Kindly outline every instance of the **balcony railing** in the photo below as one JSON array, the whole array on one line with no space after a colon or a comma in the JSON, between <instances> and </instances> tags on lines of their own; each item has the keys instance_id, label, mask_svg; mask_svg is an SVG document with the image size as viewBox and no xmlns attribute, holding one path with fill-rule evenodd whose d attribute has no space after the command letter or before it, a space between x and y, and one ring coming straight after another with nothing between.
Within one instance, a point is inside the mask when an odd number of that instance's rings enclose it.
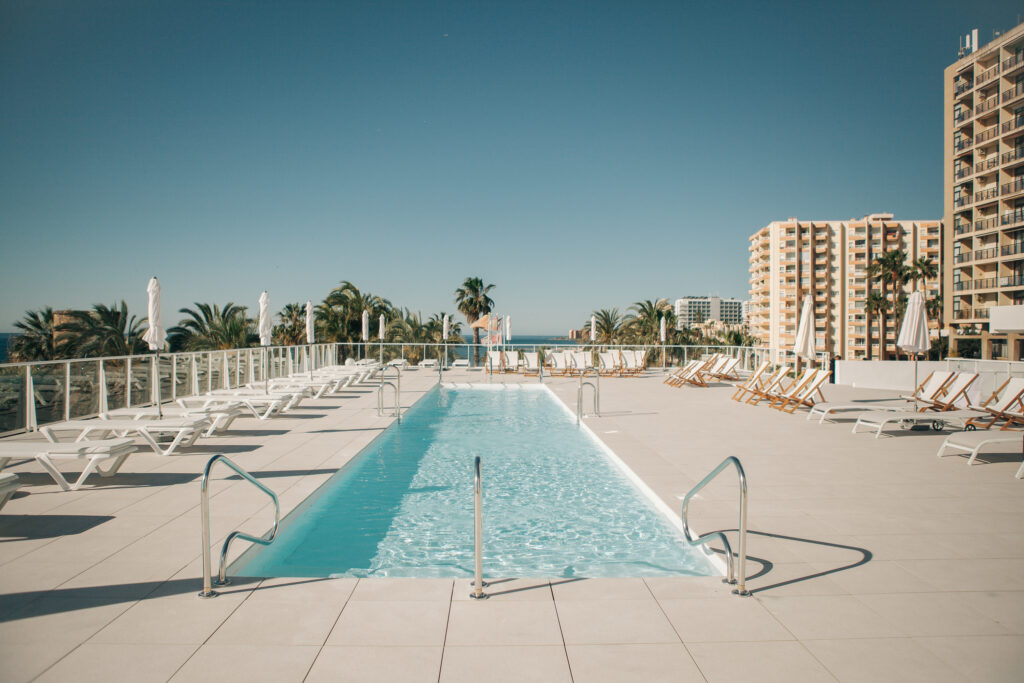
<instances>
[{"instance_id":1,"label":"balcony railing","mask_svg":"<svg viewBox=\"0 0 1024 683\"><path fill-rule=\"evenodd\" d=\"M964 137L954 144L954 150L956 154L970 148L973 146L973 140L968 137Z\"/></svg>"},{"instance_id":2,"label":"balcony railing","mask_svg":"<svg viewBox=\"0 0 1024 683\"><path fill-rule=\"evenodd\" d=\"M1015 116L1014 118L1001 124L1001 133L1006 134L1015 131L1024 126L1024 117Z\"/></svg>"},{"instance_id":3,"label":"balcony railing","mask_svg":"<svg viewBox=\"0 0 1024 683\"><path fill-rule=\"evenodd\" d=\"M975 114L978 115L993 110L999 105L1000 99L998 95L989 98L982 102L978 103L975 107Z\"/></svg>"},{"instance_id":4,"label":"balcony railing","mask_svg":"<svg viewBox=\"0 0 1024 683\"><path fill-rule=\"evenodd\" d=\"M1018 54L1005 60L1001 64L1002 70L1005 71L1016 68L1024 63L1024 55Z\"/></svg>"},{"instance_id":5,"label":"balcony railing","mask_svg":"<svg viewBox=\"0 0 1024 683\"><path fill-rule=\"evenodd\" d=\"M953 291L957 292L962 291L970 291L971 287L971 281L961 281L953 283Z\"/></svg>"},{"instance_id":6,"label":"balcony railing","mask_svg":"<svg viewBox=\"0 0 1024 683\"><path fill-rule=\"evenodd\" d=\"M1024 83L1021 83L1012 88L1007 90L1002 93L1002 102L1005 103L1009 102L1019 97L1024 94Z\"/></svg>"},{"instance_id":7,"label":"balcony railing","mask_svg":"<svg viewBox=\"0 0 1024 683\"><path fill-rule=\"evenodd\" d=\"M1005 276L1000 278L1000 287L1019 287L1024 286L1024 275L1016 275L1014 276Z\"/></svg>"},{"instance_id":8,"label":"balcony railing","mask_svg":"<svg viewBox=\"0 0 1024 683\"><path fill-rule=\"evenodd\" d=\"M993 186L995 187L988 188L975 193L974 198L976 203L985 201L999 197L999 186Z\"/></svg>"},{"instance_id":9,"label":"balcony railing","mask_svg":"<svg viewBox=\"0 0 1024 683\"><path fill-rule=\"evenodd\" d=\"M974 250L973 254L973 258L975 261L997 257L999 255L999 251L998 247L992 247L990 248Z\"/></svg>"},{"instance_id":10,"label":"balcony railing","mask_svg":"<svg viewBox=\"0 0 1024 683\"><path fill-rule=\"evenodd\" d=\"M954 257L954 263L957 264L970 262L972 259L972 252L963 252L965 253L956 254Z\"/></svg>"},{"instance_id":11,"label":"balcony railing","mask_svg":"<svg viewBox=\"0 0 1024 683\"><path fill-rule=\"evenodd\" d=\"M974 279L970 284L972 285L971 289L974 290L990 289L998 287L998 278L993 277L991 278Z\"/></svg>"},{"instance_id":12,"label":"balcony railing","mask_svg":"<svg viewBox=\"0 0 1024 683\"><path fill-rule=\"evenodd\" d=\"M1024 243L1015 243L1008 245L1003 245L1001 248L1001 256L1010 256L1018 254L1024 253Z\"/></svg>"},{"instance_id":13,"label":"balcony railing","mask_svg":"<svg viewBox=\"0 0 1024 683\"><path fill-rule=\"evenodd\" d=\"M964 195L954 201L954 207L958 208L968 206L972 203L970 196Z\"/></svg>"},{"instance_id":14,"label":"balcony railing","mask_svg":"<svg viewBox=\"0 0 1024 683\"><path fill-rule=\"evenodd\" d=\"M972 230L972 227L970 223L961 223L954 228L955 235L969 234Z\"/></svg>"},{"instance_id":15,"label":"balcony railing","mask_svg":"<svg viewBox=\"0 0 1024 683\"><path fill-rule=\"evenodd\" d=\"M998 136L999 132L999 126L997 125L989 128L976 135L974 139L976 144L980 144Z\"/></svg>"},{"instance_id":16,"label":"balcony railing","mask_svg":"<svg viewBox=\"0 0 1024 683\"><path fill-rule=\"evenodd\" d=\"M1019 192L1024 189L1024 177L1020 177L1015 179L1012 183L1006 183L1002 185L1002 195L1011 194Z\"/></svg>"},{"instance_id":17,"label":"balcony railing","mask_svg":"<svg viewBox=\"0 0 1024 683\"><path fill-rule=\"evenodd\" d=\"M1019 148L1012 151L1003 153L1000 158L1001 164L1009 163L1024 158L1024 148ZM1020 125L1024 125L1023 121Z\"/></svg>"},{"instance_id":18,"label":"balcony railing","mask_svg":"<svg viewBox=\"0 0 1024 683\"><path fill-rule=\"evenodd\" d=\"M1017 224L1024 222L1024 211L1005 212L1001 217L1000 222L1003 227Z\"/></svg>"},{"instance_id":19,"label":"balcony railing","mask_svg":"<svg viewBox=\"0 0 1024 683\"><path fill-rule=\"evenodd\" d=\"M974 226L975 231L979 231L994 228L1000 226L996 216L992 217L975 221Z\"/></svg>"},{"instance_id":20,"label":"balcony railing","mask_svg":"<svg viewBox=\"0 0 1024 683\"><path fill-rule=\"evenodd\" d=\"M974 78L975 87L989 80L1000 73L1000 65L996 63L996 65L982 72Z\"/></svg>"},{"instance_id":21,"label":"balcony railing","mask_svg":"<svg viewBox=\"0 0 1024 683\"><path fill-rule=\"evenodd\" d=\"M958 180L962 179L971 174L971 169L969 165L965 165L955 172L955 179Z\"/></svg>"},{"instance_id":22,"label":"balcony railing","mask_svg":"<svg viewBox=\"0 0 1024 683\"><path fill-rule=\"evenodd\" d=\"M955 91L955 95L959 96L961 94L969 90L973 87L972 81L968 80L961 80L954 83Z\"/></svg>"},{"instance_id":23,"label":"balcony railing","mask_svg":"<svg viewBox=\"0 0 1024 683\"><path fill-rule=\"evenodd\" d=\"M978 173L994 168L998 165L999 161L998 156L993 155L993 156L977 162L975 165L975 172Z\"/></svg>"}]
</instances>

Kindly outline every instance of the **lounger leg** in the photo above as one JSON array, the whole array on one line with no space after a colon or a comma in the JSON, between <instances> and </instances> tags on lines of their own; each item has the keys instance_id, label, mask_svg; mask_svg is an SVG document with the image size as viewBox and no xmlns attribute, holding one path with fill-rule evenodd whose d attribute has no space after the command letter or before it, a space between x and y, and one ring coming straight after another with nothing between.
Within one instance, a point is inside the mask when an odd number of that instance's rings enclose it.
<instances>
[{"instance_id":1,"label":"lounger leg","mask_svg":"<svg viewBox=\"0 0 1024 683\"><path fill-rule=\"evenodd\" d=\"M77 490L88 475L95 469L96 465L95 461L91 459L74 485L70 484L62 474L45 454L39 454L34 457L54 480L63 491Z\"/></svg>"},{"instance_id":2,"label":"lounger leg","mask_svg":"<svg viewBox=\"0 0 1024 683\"><path fill-rule=\"evenodd\" d=\"M131 453L129 452L115 457L110 465L105 469L99 466L99 463L108 458L109 456L100 457L96 458L96 472L102 477L111 477L116 474L119 469Z\"/></svg>"},{"instance_id":3,"label":"lounger leg","mask_svg":"<svg viewBox=\"0 0 1024 683\"><path fill-rule=\"evenodd\" d=\"M970 466L975 464L976 459L981 447L981 444L971 451L971 454L968 460L967 464Z\"/></svg>"},{"instance_id":4,"label":"lounger leg","mask_svg":"<svg viewBox=\"0 0 1024 683\"><path fill-rule=\"evenodd\" d=\"M946 448L949 441L948 437L942 444L936 454L936 457L942 457L946 454L944 452Z\"/></svg>"},{"instance_id":5,"label":"lounger leg","mask_svg":"<svg viewBox=\"0 0 1024 683\"><path fill-rule=\"evenodd\" d=\"M137 432L141 437L153 450L156 454L161 455L165 454L159 444L147 430L142 429Z\"/></svg>"},{"instance_id":6,"label":"lounger leg","mask_svg":"<svg viewBox=\"0 0 1024 683\"><path fill-rule=\"evenodd\" d=\"M1024 463L1023 461L1021 466L1018 470L1015 475L1015 478L1020 479L1024 478Z\"/></svg>"}]
</instances>

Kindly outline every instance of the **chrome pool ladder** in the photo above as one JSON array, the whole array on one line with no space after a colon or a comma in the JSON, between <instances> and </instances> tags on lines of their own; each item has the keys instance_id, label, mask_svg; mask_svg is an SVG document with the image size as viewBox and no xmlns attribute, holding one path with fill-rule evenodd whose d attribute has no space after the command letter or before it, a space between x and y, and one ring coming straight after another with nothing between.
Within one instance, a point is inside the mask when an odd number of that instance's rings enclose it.
<instances>
[{"instance_id":1,"label":"chrome pool ladder","mask_svg":"<svg viewBox=\"0 0 1024 683\"><path fill-rule=\"evenodd\" d=\"M600 375L596 369L592 367L583 370L579 376L579 384L577 394L577 425L579 424L583 415L583 404L584 386L590 386L593 390L593 415L600 417ZM585 379L591 373L595 379L592 381Z\"/></svg>"},{"instance_id":2,"label":"chrome pool ladder","mask_svg":"<svg viewBox=\"0 0 1024 683\"><path fill-rule=\"evenodd\" d=\"M379 383L377 395L377 412L378 416L384 416L384 387L389 386L393 388L395 397L394 410L392 416L396 417L399 423L401 422L401 405L400 401L401 385L401 371L399 367L395 366L384 366L379 373ZM394 382L386 381L386 377L389 370L394 370L395 374L395 378Z\"/></svg>"},{"instance_id":3,"label":"chrome pool ladder","mask_svg":"<svg viewBox=\"0 0 1024 683\"><path fill-rule=\"evenodd\" d=\"M217 585L225 585L229 583L226 576L226 559L231 543L237 538L261 545L270 545L276 537L279 528L280 508L277 496L273 491L222 454L212 456L205 466L201 481L201 509L203 568L203 591L197 595L203 598L213 597L219 594L212 589L211 572L209 491L208 489L210 472L216 463L221 462L271 498L275 509L273 529L259 538L237 530L228 533L221 550Z\"/></svg>"},{"instance_id":4,"label":"chrome pool ladder","mask_svg":"<svg viewBox=\"0 0 1024 683\"><path fill-rule=\"evenodd\" d=\"M485 599L489 597L483 592L483 588L487 586L482 577L482 546L483 540L481 462L481 458L477 455L474 460L474 585L470 597L474 599Z\"/></svg>"},{"instance_id":5,"label":"chrome pool ladder","mask_svg":"<svg viewBox=\"0 0 1024 683\"><path fill-rule=\"evenodd\" d=\"M716 538L722 542L728 562L728 576L724 582L737 585L733 593L742 596L750 596L745 587L745 579L747 520L747 488L745 472L739 459L730 455L687 493L682 502L681 516L684 534L691 546L704 545ZM737 471L740 494L739 535L739 545L738 568L727 536L721 531L710 532L702 536L696 536L689 527L688 518L688 504L691 498L731 464Z\"/></svg>"}]
</instances>

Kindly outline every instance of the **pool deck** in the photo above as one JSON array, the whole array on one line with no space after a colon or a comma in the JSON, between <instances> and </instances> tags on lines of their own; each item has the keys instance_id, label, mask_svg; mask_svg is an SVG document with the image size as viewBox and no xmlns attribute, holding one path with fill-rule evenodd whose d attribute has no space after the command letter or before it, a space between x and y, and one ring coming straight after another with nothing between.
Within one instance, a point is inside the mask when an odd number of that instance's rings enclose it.
<instances>
[{"instance_id":1,"label":"pool deck","mask_svg":"<svg viewBox=\"0 0 1024 683\"><path fill-rule=\"evenodd\" d=\"M304 402L289 416L263 421L239 419L229 433L165 458L140 449L112 479L95 478L78 492L61 492L34 461L11 463L25 485L0 513L0 681L18 681L576 681L1018 681L1024 678L1024 480L1014 479L1022 454L991 455L969 468L963 456L935 457L942 434L912 430L875 440L871 434L850 434L850 422L823 423L729 400L731 388L670 388L655 371L643 378L602 378L601 415L584 421L671 507L727 455L741 458L750 484L748 586L754 596L737 597L717 578L499 580L491 584L487 601L470 601L468 580L392 579L282 579L236 582L212 600L195 597L201 586L199 477L208 457L223 452L278 493L285 515L392 421L376 416L375 388L358 387L343 396ZM237 527L258 535L270 527L272 511L264 495L222 467L210 489L214 540ZM725 529L734 540L739 507L735 476L727 471L691 503L691 524L699 532ZM426 370L403 373L403 404L408 406L436 383L437 374ZM555 377L544 382L574 409L577 379ZM870 397L883 393L828 386L828 398ZM445 382L487 382L480 372L445 372ZM536 382L536 378L496 376L494 382Z\"/></svg>"}]
</instances>

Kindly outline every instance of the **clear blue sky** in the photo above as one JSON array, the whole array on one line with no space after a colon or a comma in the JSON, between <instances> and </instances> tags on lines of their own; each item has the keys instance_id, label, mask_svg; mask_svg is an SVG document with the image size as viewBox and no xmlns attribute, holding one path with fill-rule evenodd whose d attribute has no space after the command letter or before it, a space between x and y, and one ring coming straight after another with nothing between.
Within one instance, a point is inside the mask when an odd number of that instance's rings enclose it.
<instances>
[{"instance_id":1,"label":"clear blue sky","mask_svg":"<svg viewBox=\"0 0 1024 683\"><path fill-rule=\"evenodd\" d=\"M957 55L958 36L978 27L983 42L1016 24L1019 5L981 0L904 3L465 2L193 2L0 0L0 331L10 330L27 308L78 308L125 299L143 317L147 278L157 274L164 287L165 318L195 301L255 305L260 291L268 289L275 312L289 301L319 300L343 278L423 314L454 309L452 291L469 275L494 283L498 310L512 314L516 333L562 333L600 307L625 307L638 299L712 293L747 298L747 236L771 220L793 217L843 219L883 210L904 218L941 218L941 75Z\"/></svg>"}]
</instances>

